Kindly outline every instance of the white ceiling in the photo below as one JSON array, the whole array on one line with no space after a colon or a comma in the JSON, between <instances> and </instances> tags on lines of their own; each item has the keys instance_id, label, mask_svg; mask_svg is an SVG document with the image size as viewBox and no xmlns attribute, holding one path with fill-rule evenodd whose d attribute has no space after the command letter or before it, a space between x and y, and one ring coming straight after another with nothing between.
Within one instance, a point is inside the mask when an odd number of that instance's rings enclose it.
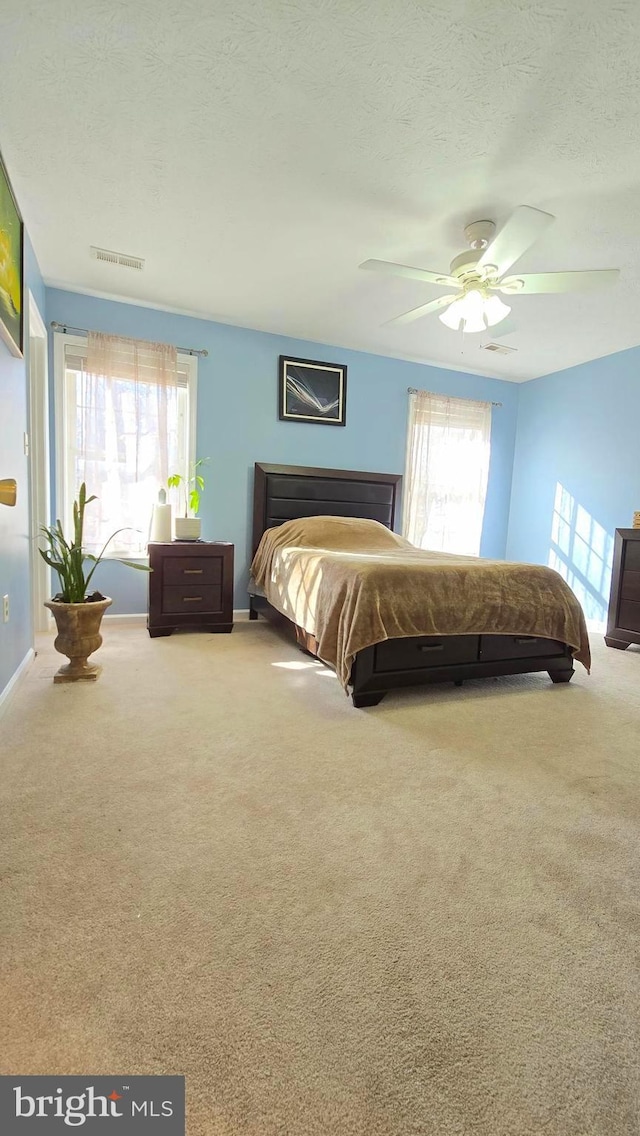
<instances>
[{"instance_id":1,"label":"white ceiling","mask_svg":"<svg viewBox=\"0 0 640 1136\"><path fill-rule=\"evenodd\" d=\"M640 4L632 0L261 0L0 0L0 142L46 282L208 316L216 320L521 381L640 343L640 288L637 264L640 241ZM479 351L480 337L451 332L433 315L409 327L383 328L382 322L441 293L441 288L358 271L365 258L389 259L442 271L465 246L462 229L471 220L488 217L502 224L518 203L553 212L557 222L517 265L520 271L621 267L620 283L598 294L516 297L512 306L519 330L506 341L519 350L506 358ZM92 244L146 258L143 273L97 263L88 256Z\"/></svg>"}]
</instances>

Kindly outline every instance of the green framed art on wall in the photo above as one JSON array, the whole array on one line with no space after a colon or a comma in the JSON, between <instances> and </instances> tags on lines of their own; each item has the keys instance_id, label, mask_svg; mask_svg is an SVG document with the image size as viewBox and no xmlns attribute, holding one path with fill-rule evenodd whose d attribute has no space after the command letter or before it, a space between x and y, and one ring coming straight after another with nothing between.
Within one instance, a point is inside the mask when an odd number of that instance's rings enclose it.
<instances>
[{"instance_id":1,"label":"green framed art on wall","mask_svg":"<svg viewBox=\"0 0 640 1136\"><path fill-rule=\"evenodd\" d=\"M23 278L24 240L23 223L4 163L0 153L0 335L13 355L22 358L23 350Z\"/></svg>"}]
</instances>

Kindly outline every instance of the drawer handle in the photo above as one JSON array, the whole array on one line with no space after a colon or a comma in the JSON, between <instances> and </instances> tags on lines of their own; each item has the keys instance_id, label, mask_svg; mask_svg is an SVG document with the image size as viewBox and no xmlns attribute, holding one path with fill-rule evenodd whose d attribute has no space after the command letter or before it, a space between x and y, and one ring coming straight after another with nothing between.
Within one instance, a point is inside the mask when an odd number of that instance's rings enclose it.
<instances>
[{"instance_id":1,"label":"drawer handle","mask_svg":"<svg viewBox=\"0 0 640 1136\"><path fill-rule=\"evenodd\" d=\"M194 596L190 597L182 597L183 602L187 603L194 602L200 602L203 600L203 596Z\"/></svg>"},{"instance_id":2,"label":"drawer handle","mask_svg":"<svg viewBox=\"0 0 640 1136\"><path fill-rule=\"evenodd\" d=\"M419 645L418 650L425 653L430 652L442 651L444 644L433 644L431 645Z\"/></svg>"},{"instance_id":3,"label":"drawer handle","mask_svg":"<svg viewBox=\"0 0 640 1136\"><path fill-rule=\"evenodd\" d=\"M531 636L526 636L522 637L514 637L514 644L525 644L536 641L537 637Z\"/></svg>"},{"instance_id":4,"label":"drawer handle","mask_svg":"<svg viewBox=\"0 0 640 1136\"><path fill-rule=\"evenodd\" d=\"M199 569L185 569L183 570L183 574L203 574L203 569L201 568Z\"/></svg>"}]
</instances>

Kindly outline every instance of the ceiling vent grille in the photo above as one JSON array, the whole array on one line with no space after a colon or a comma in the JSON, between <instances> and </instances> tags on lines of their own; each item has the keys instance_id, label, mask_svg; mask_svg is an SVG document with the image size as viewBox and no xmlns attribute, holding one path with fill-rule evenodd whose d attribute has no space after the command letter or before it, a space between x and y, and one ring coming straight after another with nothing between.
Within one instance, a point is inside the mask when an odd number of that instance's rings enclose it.
<instances>
[{"instance_id":1,"label":"ceiling vent grille","mask_svg":"<svg viewBox=\"0 0 640 1136\"><path fill-rule=\"evenodd\" d=\"M506 355L517 351L517 348L494 342L481 345L481 349Z\"/></svg>"},{"instance_id":2,"label":"ceiling vent grille","mask_svg":"<svg viewBox=\"0 0 640 1136\"><path fill-rule=\"evenodd\" d=\"M140 271L144 268L144 260L127 254L124 254L94 246L90 246L91 257L94 259L119 266L129 268Z\"/></svg>"}]
</instances>

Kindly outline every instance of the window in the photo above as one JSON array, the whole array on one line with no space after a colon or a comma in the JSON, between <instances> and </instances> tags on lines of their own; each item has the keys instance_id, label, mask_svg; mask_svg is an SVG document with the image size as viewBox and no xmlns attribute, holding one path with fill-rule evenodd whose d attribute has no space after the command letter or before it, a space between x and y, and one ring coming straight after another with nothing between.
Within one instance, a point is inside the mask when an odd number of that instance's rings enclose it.
<instances>
[{"instance_id":1,"label":"window","mask_svg":"<svg viewBox=\"0 0 640 1136\"><path fill-rule=\"evenodd\" d=\"M422 391L410 391L410 400L403 522L403 534L416 546L425 549L472 555L479 555L485 504L490 454L491 404L441 396Z\"/></svg>"},{"instance_id":2,"label":"window","mask_svg":"<svg viewBox=\"0 0 640 1136\"><path fill-rule=\"evenodd\" d=\"M127 355L112 355L115 362L107 374L90 374L87 368L87 339L64 334L55 336L57 507L65 532L71 531L73 502L83 481L87 483L87 492L99 498L88 507L85 518L85 548L96 553L116 530L123 529L109 545L107 556L145 557L152 509L170 473L185 471L195 452L195 429L197 358L179 354L166 383L152 353L137 353L134 370ZM136 344L122 339L115 344Z\"/></svg>"}]
</instances>

